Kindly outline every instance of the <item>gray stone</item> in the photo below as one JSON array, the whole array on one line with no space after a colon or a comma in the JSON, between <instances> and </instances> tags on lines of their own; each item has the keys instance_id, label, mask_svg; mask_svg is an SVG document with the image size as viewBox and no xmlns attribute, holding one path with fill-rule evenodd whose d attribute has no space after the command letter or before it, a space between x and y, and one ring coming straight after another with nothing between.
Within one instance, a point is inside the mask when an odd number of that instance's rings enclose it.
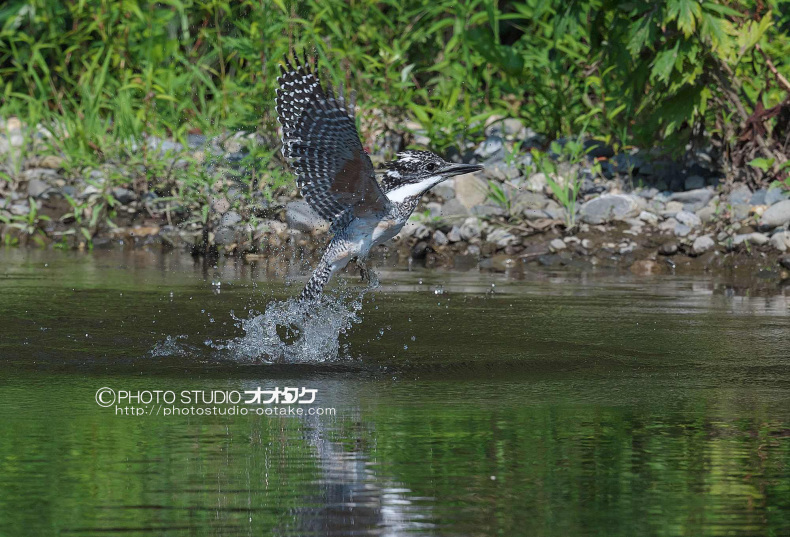
<instances>
[{"instance_id":1,"label":"gray stone","mask_svg":"<svg viewBox=\"0 0 790 537\"><path fill-rule=\"evenodd\" d=\"M529 176L525 183L525 188L534 192L543 192L547 185L548 184L546 175L542 172L538 172Z\"/></svg>"},{"instance_id":2,"label":"gray stone","mask_svg":"<svg viewBox=\"0 0 790 537\"><path fill-rule=\"evenodd\" d=\"M748 219L751 212L751 205L742 203L739 203L731 206L731 214L734 220L744 220Z\"/></svg>"},{"instance_id":3,"label":"gray stone","mask_svg":"<svg viewBox=\"0 0 790 537\"><path fill-rule=\"evenodd\" d=\"M478 147L475 151L475 154L482 159L496 159L504 157L504 140L499 136L488 136Z\"/></svg>"},{"instance_id":4,"label":"gray stone","mask_svg":"<svg viewBox=\"0 0 790 537\"><path fill-rule=\"evenodd\" d=\"M697 256L710 250L715 247L715 241L709 235L705 235L699 237L695 239L692 245L691 253Z\"/></svg>"},{"instance_id":5,"label":"gray stone","mask_svg":"<svg viewBox=\"0 0 790 537\"><path fill-rule=\"evenodd\" d=\"M432 218L439 218L442 214L442 205L436 202L430 202L426 204L426 208Z\"/></svg>"},{"instance_id":6,"label":"gray stone","mask_svg":"<svg viewBox=\"0 0 790 537\"><path fill-rule=\"evenodd\" d=\"M456 192L456 200L468 209L481 204L487 199L488 189L488 183L476 175L466 175L456 178L455 186Z\"/></svg>"},{"instance_id":7,"label":"gray stone","mask_svg":"<svg viewBox=\"0 0 790 537\"><path fill-rule=\"evenodd\" d=\"M676 254L678 250L678 245L674 242L669 242L661 245L658 250L661 255L670 256Z\"/></svg>"},{"instance_id":8,"label":"gray stone","mask_svg":"<svg viewBox=\"0 0 790 537\"><path fill-rule=\"evenodd\" d=\"M12 215L20 216L24 216L30 213L30 205L27 203L18 203L10 206L9 210Z\"/></svg>"},{"instance_id":9,"label":"gray stone","mask_svg":"<svg viewBox=\"0 0 790 537\"><path fill-rule=\"evenodd\" d=\"M486 203L471 208L470 213L473 215L481 217L490 216L503 216L506 214L506 210L502 207L491 203Z\"/></svg>"},{"instance_id":10,"label":"gray stone","mask_svg":"<svg viewBox=\"0 0 790 537\"><path fill-rule=\"evenodd\" d=\"M501 248L502 248L519 243L519 238L515 235L501 228L497 228L490 232L486 237L486 241L495 244Z\"/></svg>"},{"instance_id":11,"label":"gray stone","mask_svg":"<svg viewBox=\"0 0 790 537\"><path fill-rule=\"evenodd\" d=\"M548 199L543 194L529 191L518 191L514 193L511 204L512 209L512 213L517 214L523 213L526 209L543 209L547 204Z\"/></svg>"},{"instance_id":12,"label":"gray stone","mask_svg":"<svg viewBox=\"0 0 790 537\"><path fill-rule=\"evenodd\" d=\"M583 204L580 209L581 220L590 224L599 224L614 220L620 220L634 216L639 215L639 205L633 196L618 194L609 194L589 201Z\"/></svg>"},{"instance_id":13,"label":"gray stone","mask_svg":"<svg viewBox=\"0 0 790 537\"><path fill-rule=\"evenodd\" d=\"M509 162L502 161L487 165L486 165L482 172L485 177L501 181L506 181L514 179L520 176L521 172L518 167L514 162Z\"/></svg>"},{"instance_id":14,"label":"gray stone","mask_svg":"<svg viewBox=\"0 0 790 537\"><path fill-rule=\"evenodd\" d=\"M696 211L695 215L696 214L703 223L707 223L713 221L715 217L716 213L715 207L708 205Z\"/></svg>"},{"instance_id":15,"label":"gray stone","mask_svg":"<svg viewBox=\"0 0 790 537\"><path fill-rule=\"evenodd\" d=\"M680 237L684 237L690 234L691 230L692 229L688 226L684 224L680 223L678 223L675 227L673 231L676 236Z\"/></svg>"},{"instance_id":16,"label":"gray stone","mask_svg":"<svg viewBox=\"0 0 790 537\"><path fill-rule=\"evenodd\" d=\"M766 203L767 189L761 188L754 192L749 202L751 206L752 205L763 205Z\"/></svg>"},{"instance_id":17,"label":"gray stone","mask_svg":"<svg viewBox=\"0 0 790 537\"><path fill-rule=\"evenodd\" d=\"M641 211L638 217L641 221L654 226L658 224L660 218L656 214L646 211Z\"/></svg>"},{"instance_id":18,"label":"gray stone","mask_svg":"<svg viewBox=\"0 0 790 537\"><path fill-rule=\"evenodd\" d=\"M671 201L665 204L665 208L661 213L662 215L667 216L673 216L679 212L684 210L685 208L684 204L680 202L676 201Z\"/></svg>"},{"instance_id":19,"label":"gray stone","mask_svg":"<svg viewBox=\"0 0 790 537\"><path fill-rule=\"evenodd\" d=\"M673 193L669 200L682 203L685 209L693 212L709 203L711 199L715 196L713 190L705 188L701 188L684 192Z\"/></svg>"},{"instance_id":20,"label":"gray stone","mask_svg":"<svg viewBox=\"0 0 790 537\"><path fill-rule=\"evenodd\" d=\"M80 192L79 197L83 199L86 199L92 196L100 194L101 191L94 185L88 185Z\"/></svg>"},{"instance_id":21,"label":"gray stone","mask_svg":"<svg viewBox=\"0 0 790 537\"><path fill-rule=\"evenodd\" d=\"M288 202L285 208L285 220L289 227L298 231L309 232L325 230L329 229L329 223L320 217L309 205L306 201L300 200Z\"/></svg>"},{"instance_id":22,"label":"gray stone","mask_svg":"<svg viewBox=\"0 0 790 537\"><path fill-rule=\"evenodd\" d=\"M562 240L558 238L557 239L553 239L549 244L550 251L555 252L563 250L567 248L567 247L566 243Z\"/></svg>"},{"instance_id":23,"label":"gray stone","mask_svg":"<svg viewBox=\"0 0 790 537\"><path fill-rule=\"evenodd\" d=\"M33 179L28 182L28 195L34 197L38 197L45 193L51 187L48 183L42 180L38 179Z\"/></svg>"},{"instance_id":24,"label":"gray stone","mask_svg":"<svg viewBox=\"0 0 790 537\"><path fill-rule=\"evenodd\" d=\"M688 191L704 188L705 184L705 180L703 177L696 175L691 175L685 179L684 186L685 190Z\"/></svg>"},{"instance_id":25,"label":"gray stone","mask_svg":"<svg viewBox=\"0 0 790 537\"><path fill-rule=\"evenodd\" d=\"M443 246L449 243L448 238L442 231L438 230L434 232L433 239L434 243L438 246Z\"/></svg>"},{"instance_id":26,"label":"gray stone","mask_svg":"<svg viewBox=\"0 0 790 537\"><path fill-rule=\"evenodd\" d=\"M761 233L753 232L755 233L741 234L735 235L733 238L733 245L738 245L743 243L747 243L755 245L763 245L768 243L769 239L767 236Z\"/></svg>"},{"instance_id":27,"label":"gray stone","mask_svg":"<svg viewBox=\"0 0 790 537\"><path fill-rule=\"evenodd\" d=\"M770 229L790 223L790 200L783 200L771 206L764 212L760 221L760 227L764 229Z\"/></svg>"},{"instance_id":28,"label":"gray stone","mask_svg":"<svg viewBox=\"0 0 790 537\"><path fill-rule=\"evenodd\" d=\"M481 233L481 227L479 222L477 218L471 217L465 220L461 226L459 230L460 235L463 240L469 240L473 238L479 237Z\"/></svg>"},{"instance_id":29,"label":"gray stone","mask_svg":"<svg viewBox=\"0 0 790 537\"><path fill-rule=\"evenodd\" d=\"M418 224L412 231L411 236L419 240L424 240L430 238L432 234L430 229L426 226L422 224Z\"/></svg>"},{"instance_id":30,"label":"gray stone","mask_svg":"<svg viewBox=\"0 0 790 537\"><path fill-rule=\"evenodd\" d=\"M780 186L775 186L768 189L765 200L765 204L769 206L780 202L781 201L790 199L790 190L786 190Z\"/></svg>"},{"instance_id":31,"label":"gray stone","mask_svg":"<svg viewBox=\"0 0 790 537\"><path fill-rule=\"evenodd\" d=\"M689 228L693 228L700 227L702 223L700 218L696 214L685 211L680 211L675 215L675 219L680 223L689 227Z\"/></svg>"},{"instance_id":32,"label":"gray stone","mask_svg":"<svg viewBox=\"0 0 790 537\"><path fill-rule=\"evenodd\" d=\"M214 238L214 243L218 245L227 245L236 242L236 238L237 234L235 229L228 227L220 227L216 232Z\"/></svg>"},{"instance_id":33,"label":"gray stone","mask_svg":"<svg viewBox=\"0 0 790 537\"><path fill-rule=\"evenodd\" d=\"M447 234L447 238L449 242L453 243L460 242L462 239L460 232L460 228L457 226L453 226L449 233Z\"/></svg>"},{"instance_id":34,"label":"gray stone","mask_svg":"<svg viewBox=\"0 0 790 537\"><path fill-rule=\"evenodd\" d=\"M552 218L554 217L545 210L535 209L528 209L523 211L522 215L525 219L530 220L536 220L548 218Z\"/></svg>"},{"instance_id":35,"label":"gray stone","mask_svg":"<svg viewBox=\"0 0 790 537\"><path fill-rule=\"evenodd\" d=\"M728 197L728 200L731 205L744 204L749 204L753 194L749 187L745 185L739 185L731 191Z\"/></svg>"},{"instance_id":36,"label":"gray stone","mask_svg":"<svg viewBox=\"0 0 790 537\"><path fill-rule=\"evenodd\" d=\"M54 186L56 180L60 179L60 175L55 170L44 168L33 168L25 171L22 174L25 180L30 181L37 180L45 182L51 186Z\"/></svg>"},{"instance_id":37,"label":"gray stone","mask_svg":"<svg viewBox=\"0 0 790 537\"><path fill-rule=\"evenodd\" d=\"M674 230L679 223L674 217L670 217L665 220L658 225L658 229L662 231L669 231L674 232Z\"/></svg>"},{"instance_id":38,"label":"gray stone","mask_svg":"<svg viewBox=\"0 0 790 537\"><path fill-rule=\"evenodd\" d=\"M780 231L771 236L770 241L771 246L782 252L790 250L790 231Z\"/></svg>"},{"instance_id":39,"label":"gray stone","mask_svg":"<svg viewBox=\"0 0 790 537\"><path fill-rule=\"evenodd\" d=\"M220 227L230 227L240 222L241 222L242 218L237 212L233 211L229 211L222 216L220 223Z\"/></svg>"},{"instance_id":40,"label":"gray stone","mask_svg":"<svg viewBox=\"0 0 790 537\"><path fill-rule=\"evenodd\" d=\"M441 212L442 217L446 218L461 217L465 217L470 214L469 209L462 204L458 199L454 198L449 200L442 205Z\"/></svg>"},{"instance_id":41,"label":"gray stone","mask_svg":"<svg viewBox=\"0 0 790 537\"><path fill-rule=\"evenodd\" d=\"M779 259L779 264L783 267L789 270L790 270L790 255L786 255Z\"/></svg>"},{"instance_id":42,"label":"gray stone","mask_svg":"<svg viewBox=\"0 0 790 537\"><path fill-rule=\"evenodd\" d=\"M439 184L432 189L432 191L436 196L440 197L446 201L455 198L456 194L455 185L455 180L451 178Z\"/></svg>"},{"instance_id":43,"label":"gray stone","mask_svg":"<svg viewBox=\"0 0 790 537\"><path fill-rule=\"evenodd\" d=\"M127 205L137 200L137 196L134 191L120 187L116 187L112 189L112 194L113 198L123 205Z\"/></svg>"}]
</instances>

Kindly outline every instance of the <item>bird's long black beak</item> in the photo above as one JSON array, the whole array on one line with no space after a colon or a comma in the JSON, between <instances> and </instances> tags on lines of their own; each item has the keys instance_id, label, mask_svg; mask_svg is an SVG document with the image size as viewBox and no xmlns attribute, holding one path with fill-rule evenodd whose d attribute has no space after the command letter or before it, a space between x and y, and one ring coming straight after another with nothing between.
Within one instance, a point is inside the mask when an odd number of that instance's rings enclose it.
<instances>
[{"instance_id":1,"label":"bird's long black beak","mask_svg":"<svg viewBox=\"0 0 790 537\"><path fill-rule=\"evenodd\" d=\"M445 176L449 177L471 173L481 170L483 167L482 165L472 164L460 164L452 163L447 166L441 170L441 174Z\"/></svg>"}]
</instances>

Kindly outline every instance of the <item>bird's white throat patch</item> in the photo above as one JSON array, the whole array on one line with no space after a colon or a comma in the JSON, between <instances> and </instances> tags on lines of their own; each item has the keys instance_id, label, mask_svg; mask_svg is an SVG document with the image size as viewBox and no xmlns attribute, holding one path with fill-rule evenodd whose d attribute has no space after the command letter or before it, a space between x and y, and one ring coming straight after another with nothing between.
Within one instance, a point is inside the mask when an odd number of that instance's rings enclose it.
<instances>
[{"instance_id":1,"label":"bird's white throat patch","mask_svg":"<svg viewBox=\"0 0 790 537\"><path fill-rule=\"evenodd\" d=\"M428 190L445 179L442 175L437 175L426 178L421 181L414 183L409 183L401 185L394 189L385 194L392 203L402 203L408 198L412 198L420 196L426 191Z\"/></svg>"}]
</instances>

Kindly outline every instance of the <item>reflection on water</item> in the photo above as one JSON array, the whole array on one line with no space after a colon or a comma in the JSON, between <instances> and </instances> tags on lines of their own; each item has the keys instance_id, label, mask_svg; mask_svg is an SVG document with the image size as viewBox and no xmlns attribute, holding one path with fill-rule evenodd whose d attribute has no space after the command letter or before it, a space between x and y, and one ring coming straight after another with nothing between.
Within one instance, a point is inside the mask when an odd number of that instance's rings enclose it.
<instances>
[{"instance_id":1,"label":"reflection on water","mask_svg":"<svg viewBox=\"0 0 790 537\"><path fill-rule=\"evenodd\" d=\"M742 287L725 279L635 278L613 274L534 273L513 277L475 273L383 271L382 290L366 295L338 343L346 349L332 362L255 364L233 344L254 342L250 330L233 319L253 320L275 300L285 300L300 289L281 285L285 268L222 264L214 268L181 256L136 252L84 255L1 251L0 285L0 535L547 535L766 535L790 535L790 293L787 287ZM257 387L299 386L318 390L312 407L334 408L334 416L127 416L97 405L93 395L103 386L129 390L251 390Z\"/></svg>"}]
</instances>

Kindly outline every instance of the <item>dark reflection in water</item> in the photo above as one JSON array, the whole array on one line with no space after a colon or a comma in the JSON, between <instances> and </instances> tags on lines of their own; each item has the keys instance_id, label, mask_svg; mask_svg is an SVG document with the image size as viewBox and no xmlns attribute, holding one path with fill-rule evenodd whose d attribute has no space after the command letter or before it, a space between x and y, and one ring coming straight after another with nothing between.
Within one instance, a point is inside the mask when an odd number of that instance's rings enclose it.
<instances>
[{"instance_id":1,"label":"dark reflection in water","mask_svg":"<svg viewBox=\"0 0 790 537\"><path fill-rule=\"evenodd\" d=\"M159 256L144 252L81 256L1 251L0 286L0 535L575 535L790 535L790 301L787 288L743 289L723 280L708 281L667 277L639 280L613 275L533 274L518 282L503 276L470 273L389 271L381 276L387 287L366 299L361 322L344 341L346 349L339 360L318 364L253 365L204 344L240 336L229 312L243 319L272 299L297 292L280 284L285 269L226 265L208 268L179 255ZM118 390L249 390L291 386L317 389L316 401L304 408L334 408L335 416L162 416L152 404L146 416L121 415L94 402L95 391L105 386Z\"/></svg>"}]
</instances>

